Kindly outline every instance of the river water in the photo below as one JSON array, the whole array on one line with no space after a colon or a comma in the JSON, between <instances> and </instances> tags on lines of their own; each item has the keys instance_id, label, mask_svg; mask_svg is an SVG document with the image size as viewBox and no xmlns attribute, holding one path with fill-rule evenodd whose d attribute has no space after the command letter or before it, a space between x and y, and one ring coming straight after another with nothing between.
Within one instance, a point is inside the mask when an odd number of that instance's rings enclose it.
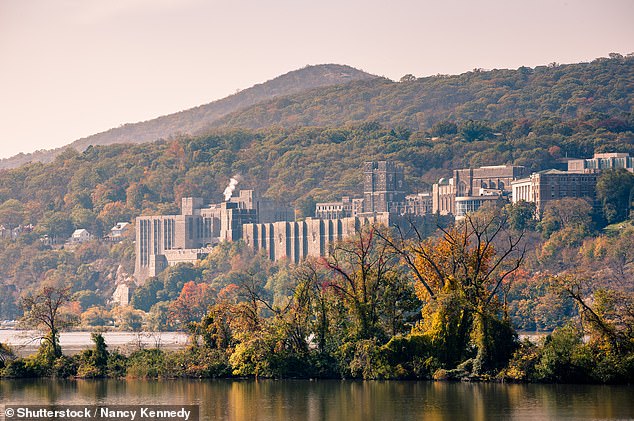
<instances>
[{"instance_id":1,"label":"river water","mask_svg":"<svg viewBox=\"0 0 634 421\"><path fill-rule=\"evenodd\" d=\"M482 384L478 383L348 381L328 380L313 381L287 380L181 380L159 381L127 380L40 380L0 380L0 403L4 405L35 404L91 404L110 405L191 404L200 405L200 420L443 420L587 420L634 419L634 387L624 386Z\"/></svg>"}]
</instances>

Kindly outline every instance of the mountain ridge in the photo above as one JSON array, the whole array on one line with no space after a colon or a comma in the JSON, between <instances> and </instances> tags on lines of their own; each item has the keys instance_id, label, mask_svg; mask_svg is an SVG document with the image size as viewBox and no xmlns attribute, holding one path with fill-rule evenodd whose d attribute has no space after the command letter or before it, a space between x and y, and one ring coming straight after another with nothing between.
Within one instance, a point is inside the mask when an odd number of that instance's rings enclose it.
<instances>
[{"instance_id":1,"label":"mountain ridge","mask_svg":"<svg viewBox=\"0 0 634 421\"><path fill-rule=\"evenodd\" d=\"M620 126L623 132L634 124L633 110L634 106L634 54L597 58L590 63L554 64L532 68L476 70L458 75L439 75L417 78L409 75L396 82L383 77L374 76L349 66L332 64L312 66L293 71L223 99L144 122L127 124L105 132L77 140L69 145L52 151L38 151L29 155L22 154L0 161L0 169L15 167L31 161L49 162L69 146L81 152L90 145L106 145L116 143L141 143L178 136L200 136L215 130L240 129L257 130L270 127L337 127L375 122L398 129L434 131L433 126L447 120L458 122L471 120L497 122L521 117L530 120L551 119L564 127L569 120L599 119L607 126ZM307 83L306 74L316 72L313 83ZM282 86L284 82L290 82L291 88Z\"/></svg>"},{"instance_id":2,"label":"mountain ridge","mask_svg":"<svg viewBox=\"0 0 634 421\"><path fill-rule=\"evenodd\" d=\"M413 130L425 130L444 120L475 120L498 121L516 117L519 111L527 118L539 119L549 115L563 120L580 118L591 113L603 113L613 117L618 115L627 119L634 105L631 93L634 88L634 55L608 59L597 59L590 63L554 64L532 68L482 70L478 69L458 75L437 75L417 79L404 77L400 83L383 78L359 81L341 86L324 88L318 93L307 91L287 96L281 107L277 101L265 101L227 115L215 121L212 126L220 128L259 129L269 126L291 127L297 125L300 116L299 125L320 126L339 126L374 121L392 127L406 127Z\"/></svg>"},{"instance_id":3,"label":"mountain ridge","mask_svg":"<svg viewBox=\"0 0 634 421\"><path fill-rule=\"evenodd\" d=\"M260 83L229 96L212 102L140 122L130 123L82 138L78 139L67 145L49 150L39 150L32 153L22 153L0 160L0 169L16 167L29 162L50 162L67 148L73 148L80 152L91 145L108 145L118 143L145 143L180 135L196 135L210 128L212 122L225 115L264 101L304 91L322 87L348 83L355 80L370 79L378 77L346 65L332 64L307 65L306 67L283 74L265 82Z\"/></svg>"}]
</instances>

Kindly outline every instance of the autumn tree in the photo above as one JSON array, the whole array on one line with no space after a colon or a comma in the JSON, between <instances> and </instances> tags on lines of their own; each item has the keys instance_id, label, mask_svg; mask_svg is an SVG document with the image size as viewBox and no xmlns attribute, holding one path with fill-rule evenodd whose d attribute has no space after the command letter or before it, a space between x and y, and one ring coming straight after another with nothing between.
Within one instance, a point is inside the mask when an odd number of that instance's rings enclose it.
<instances>
[{"instance_id":1,"label":"autumn tree","mask_svg":"<svg viewBox=\"0 0 634 421\"><path fill-rule=\"evenodd\" d=\"M555 232L561 230L575 230L581 233L588 233L592 228L592 214L593 210L592 205L587 198L575 198L569 197L549 202L546 206L538 227L546 238L550 237Z\"/></svg>"},{"instance_id":2,"label":"autumn tree","mask_svg":"<svg viewBox=\"0 0 634 421\"><path fill-rule=\"evenodd\" d=\"M9 199L0 205L0 225L4 225L6 228L11 229L16 227L21 224L24 220L25 216L25 209L23 204L19 200L13 199Z\"/></svg>"},{"instance_id":3,"label":"autumn tree","mask_svg":"<svg viewBox=\"0 0 634 421\"><path fill-rule=\"evenodd\" d=\"M550 277L552 288L560 294L573 300L578 310L578 324L569 327L573 330L569 336L577 341L574 349L568 354L573 356L586 356L570 368L574 371L580 371L585 376L601 382L631 382L634 371L634 294L629 286L599 286L590 272L576 270Z\"/></svg>"},{"instance_id":4,"label":"autumn tree","mask_svg":"<svg viewBox=\"0 0 634 421\"><path fill-rule=\"evenodd\" d=\"M630 338L634 337L634 302L632 298L610 289L593 287L593 279L579 274L563 274L552 278L554 288L573 299L579 305L579 312L588 327L588 331L597 334L608 342L617 350L629 343Z\"/></svg>"},{"instance_id":5,"label":"autumn tree","mask_svg":"<svg viewBox=\"0 0 634 421\"><path fill-rule=\"evenodd\" d=\"M47 235L54 242L62 241L67 239L73 233L74 227L71 217L64 212L52 211L45 213L44 217L40 220L36 227L36 233Z\"/></svg>"},{"instance_id":6,"label":"autumn tree","mask_svg":"<svg viewBox=\"0 0 634 421\"><path fill-rule=\"evenodd\" d=\"M234 284L230 284L218 292L215 303L208 308L207 312L199 321L191 323L189 327L191 334L195 338L194 343L198 343L198 337L201 337L205 346L212 349L220 349L225 350L234 345L233 328L235 328L234 321L234 310L238 300L238 286Z\"/></svg>"},{"instance_id":7,"label":"autumn tree","mask_svg":"<svg viewBox=\"0 0 634 421\"><path fill-rule=\"evenodd\" d=\"M173 324L185 326L192 322L200 320L206 314L208 306L213 302L212 290L208 284L202 283L197 284L193 280L184 284L179 297L170 304L169 309L170 319Z\"/></svg>"},{"instance_id":8,"label":"autumn tree","mask_svg":"<svg viewBox=\"0 0 634 421\"><path fill-rule=\"evenodd\" d=\"M91 339L94 344L94 348L85 350L80 353L78 358L79 362L79 366L77 372L78 377L85 378L96 378L105 377L107 373L109 353L103 336L101 333L91 332Z\"/></svg>"},{"instance_id":9,"label":"autumn tree","mask_svg":"<svg viewBox=\"0 0 634 421\"><path fill-rule=\"evenodd\" d=\"M414 330L430 337L438 353L438 357L445 366L453 367L471 356L470 348L475 348L476 354L472 361L474 374L485 372L504 364L514 350L515 334L504 312L503 304L499 299L505 282L520 267L525 251L522 245L523 233L515 233L508 230L508 218L499 212L491 214L481 212L468 215L453 228L444 229L440 238L407 240L404 235L390 243L414 277L416 292L423 305L423 319Z\"/></svg>"},{"instance_id":10,"label":"autumn tree","mask_svg":"<svg viewBox=\"0 0 634 421\"><path fill-rule=\"evenodd\" d=\"M60 286L46 285L41 287L35 293L28 293L22 297L22 307L24 311L23 322L28 326L33 328L42 329L46 332L43 338L42 350L46 356L52 359L60 357L62 354L61 347L59 343L59 334L61 330L73 324L74 320L62 312L62 307L70 301L71 295L71 286Z\"/></svg>"},{"instance_id":11,"label":"autumn tree","mask_svg":"<svg viewBox=\"0 0 634 421\"><path fill-rule=\"evenodd\" d=\"M417 80L417 79L414 75L410 74L405 74L407 75L402 76L399 81L402 83L412 82Z\"/></svg>"},{"instance_id":12,"label":"autumn tree","mask_svg":"<svg viewBox=\"0 0 634 421\"><path fill-rule=\"evenodd\" d=\"M508 216L509 227L517 231L534 230L536 223L536 208L535 203L529 202L521 201L516 203L512 203L504 207L505 212Z\"/></svg>"},{"instance_id":13,"label":"autumn tree","mask_svg":"<svg viewBox=\"0 0 634 421\"><path fill-rule=\"evenodd\" d=\"M581 265L590 268L596 268L594 272L597 278L601 281L596 283L603 285L608 285L613 284L621 287L630 285L630 289L634 289L634 226L627 226L619 228L617 232L611 235L604 235L585 241L579 252L582 258Z\"/></svg>"},{"instance_id":14,"label":"autumn tree","mask_svg":"<svg viewBox=\"0 0 634 421\"><path fill-rule=\"evenodd\" d=\"M324 266L332 271L332 279L329 285L341 298L349 312L352 319L355 332L354 336L359 339L384 338L387 332L381 326L382 307L383 301L390 285L403 282L397 270L398 257L394 251L378 232L378 228L370 225L362 229L351 239L337 244L333 249L328 258L323 260Z\"/></svg>"},{"instance_id":15,"label":"autumn tree","mask_svg":"<svg viewBox=\"0 0 634 421\"><path fill-rule=\"evenodd\" d=\"M458 129L457 125L451 121L445 120L437 123L432 126L431 131L431 135L439 137L441 136L454 135L457 133Z\"/></svg>"},{"instance_id":16,"label":"autumn tree","mask_svg":"<svg viewBox=\"0 0 634 421\"><path fill-rule=\"evenodd\" d=\"M111 312L111 317L113 318L115 325L119 330L126 331L133 331L137 332L142 330L143 324L144 313L142 311L136 310L130 306L115 306Z\"/></svg>"},{"instance_id":17,"label":"autumn tree","mask_svg":"<svg viewBox=\"0 0 634 421\"><path fill-rule=\"evenodd\" d=\"M481 121L467 120L461 124L459 131L465 140L469 142L473 141L477 141L486 139L492 136L492 130L490 126L485 122Z\"/></svg>"}]
</instances>

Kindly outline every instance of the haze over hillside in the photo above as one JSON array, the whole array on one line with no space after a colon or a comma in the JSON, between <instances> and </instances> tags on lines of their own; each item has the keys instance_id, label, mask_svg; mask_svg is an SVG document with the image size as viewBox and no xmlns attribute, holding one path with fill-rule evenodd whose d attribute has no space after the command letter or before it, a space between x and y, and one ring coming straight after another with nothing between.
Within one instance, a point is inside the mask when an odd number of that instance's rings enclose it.
<instances>
[{"instance_id":1,"label":"haze over hillside","mask_svg":"<svg viewBox=\"0 0 634 421\"><path fill-rule=\"evenodd\" d=\"M228 114L261 102L321 87L345 84L353 81L373 79L375 76L345 65L323 64L324 65L307 66L301 69L289 72L274 79L241 91L226 98L193 108L142 122L128 124L84 138L78 139L67 146L50 150L44 150L26 154L22 153L10 158L0 160L0 168L13 168L32 161L49 162L69 146L81 152L90 145L106 145L118 143L143 143L182 134L195 135L207 130L214 121Z\"/></svg>"},{"instance_id":2,"label":"haze over hillside","mask_svg":"<svg viewBox=\"0 0 634 421\"><path fill-rule=\"evenodd\" d=\"M484 120L492 122L523 117L533 119L552 117L564 120L580 118L593 113L600 113L629 120L633 106L632 95L634 88L634 56L615 55L610 59L601 58L588 63L540 66L534 68L522 67L516 70L483 70L479 69L459 75L439 75L417 79L410 75L399 82L378 78L291 95L282 99L269 100L230 114L213 122L215 127L257 129L273 126L339 126L372 121L394 127L406 127L413 130L424 130L443 120Z\"/></svg>"},{"instance_id":3,"label":"haze over hillside","mask_svg":"<svg viewBox=\"0 0 634 421\"><path fill-rule=\"evenodd\" d=\"M179 135L197 136L215 129L259 129L277 126L291 128L301 126L333 127L377 122L389 127L413 130L428 130L443 120L461 121L478 120L493 122L523 118L530 119L555 119L560 121L589 118L613 120L605 124L619 124L624 132L633 123L634 57L615 54L609 58L600 58L588 63L540 66L534 68L522 67L516 70L477 70L459 75L439 75L417 79L413 76L398 82L374 76L347 66L331 64L305 67L215 102L141 123L129 124L73 142L69 145L80 152L90 145L105 145L117 143L144 143ZM0 161L0 168L13 168L30 161L49 162L65 148L22 154Z\"/></svg>"}]
</instances>

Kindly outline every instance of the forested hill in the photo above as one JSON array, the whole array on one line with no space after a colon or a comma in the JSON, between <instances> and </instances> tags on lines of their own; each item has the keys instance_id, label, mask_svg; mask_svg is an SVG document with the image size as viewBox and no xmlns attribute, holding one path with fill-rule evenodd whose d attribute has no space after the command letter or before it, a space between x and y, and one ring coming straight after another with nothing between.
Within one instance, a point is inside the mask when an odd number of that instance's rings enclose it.
<instances>
[{"instance_id":1,"label":"forested hill","mask_svg":"<svg viewBox=\"0 0 634 421\"><path fill-rule=\"evenodd\" d=\"M615 59L585 65L587 69L605 67L605 73L578 79L580 84L592 85L593 97L586 92L585 111L565 114L556 106L540 114L518 105L518 111L498 120L464 119L464 114L435 123L428 129L420 130L373 121L335 126L336 121L323 127L271 127L260 129L217 129L197 136L182 136L150 143L88 146L82 153L70 148L48 163L32 163L11 169L0 169L0 224L8 230L27 228L14 239L5 235L0 241L0 295L13 298L0 301L0 318L16 318L20 293L40 284L51 270L76 285L75 291L99 291L102 302L113 293L115 270L120 264L129 272L133 271L134 248L131 239L121 244L90 243L76 250L51 248L39 239L46 238L64 242L77 228L84 228L100 239L116 222L135 221L135 216L178 213L181 197L200 196L211 202L219 202L230 177L240 174L240 188L253 189L266 196L295 206L299 217L313 215L316 202L361 195L362 163L369 160L391 160L403 165L409 192L425 191L440 177L451 176L451 169L504 164L524 165L533 171L556 167L565 157L591 157L594 152L628 152L634 156L634 122L630 112L633 96L630 60ZM558 90L543 87L543 101L527 102L532 104L552 102ZM421 82L390 83L384 80L376 84L387 90ZM481 74L456 76L484 81ZM330 93L344 92L351 88L325 89ZM355 90L376 82L354 83ZM558 72L558 67L530 72ZM536 95L525 88L523 93L530 97ZM544 104L535 109L547 109ZM447 99L437 98L439 104Z\"/></svg>"},{"instance_id":2,"label":"forested hill","mask_svg":"<svg viewBox=\"0 0 634 421\"><path fill-rule=\"evenodd\" d=\"M380 78L306 92L257 104L247 109L230 114L215 122L213 126L248 128L254 129L275 125L288 126L329 126L372 121L395 127L399 126L417 130L428 129L441 120L483 120L496 121L521 118L538 119L553 116L564 120L578 118L593 113L602 113L617 118L628 118L633 107L632 96L634 89L634 56L613 54L608 58L601 58L588 63L562 65L554 64L532 68L522 67L516 70L478 70L454 76L440 75L417 79L409 74L397 82Z\"/></svg>"},{"instance_id":3,"label":"forested hill","mask_svg":"<svg viewBox=\"0 0 634 421\"><path fill-rule=\"evenodd\" d=\"M0 168L13 168L28 162L49 162L69 146L81 152L90 145L106 145L118 143L145 143L168 138L174 135L187 134L194 135L206 131L214 121L228 114L261 102L320 87L339 85L359 80L369 80L377 77L348 66L333 64L309 66L285 74L266 82L241 91L226 98L190 109L143 122L129 124L77 140L65 147L26 154L19 154L11 158L0 160Z\"/></svg>"}]
</instances>

